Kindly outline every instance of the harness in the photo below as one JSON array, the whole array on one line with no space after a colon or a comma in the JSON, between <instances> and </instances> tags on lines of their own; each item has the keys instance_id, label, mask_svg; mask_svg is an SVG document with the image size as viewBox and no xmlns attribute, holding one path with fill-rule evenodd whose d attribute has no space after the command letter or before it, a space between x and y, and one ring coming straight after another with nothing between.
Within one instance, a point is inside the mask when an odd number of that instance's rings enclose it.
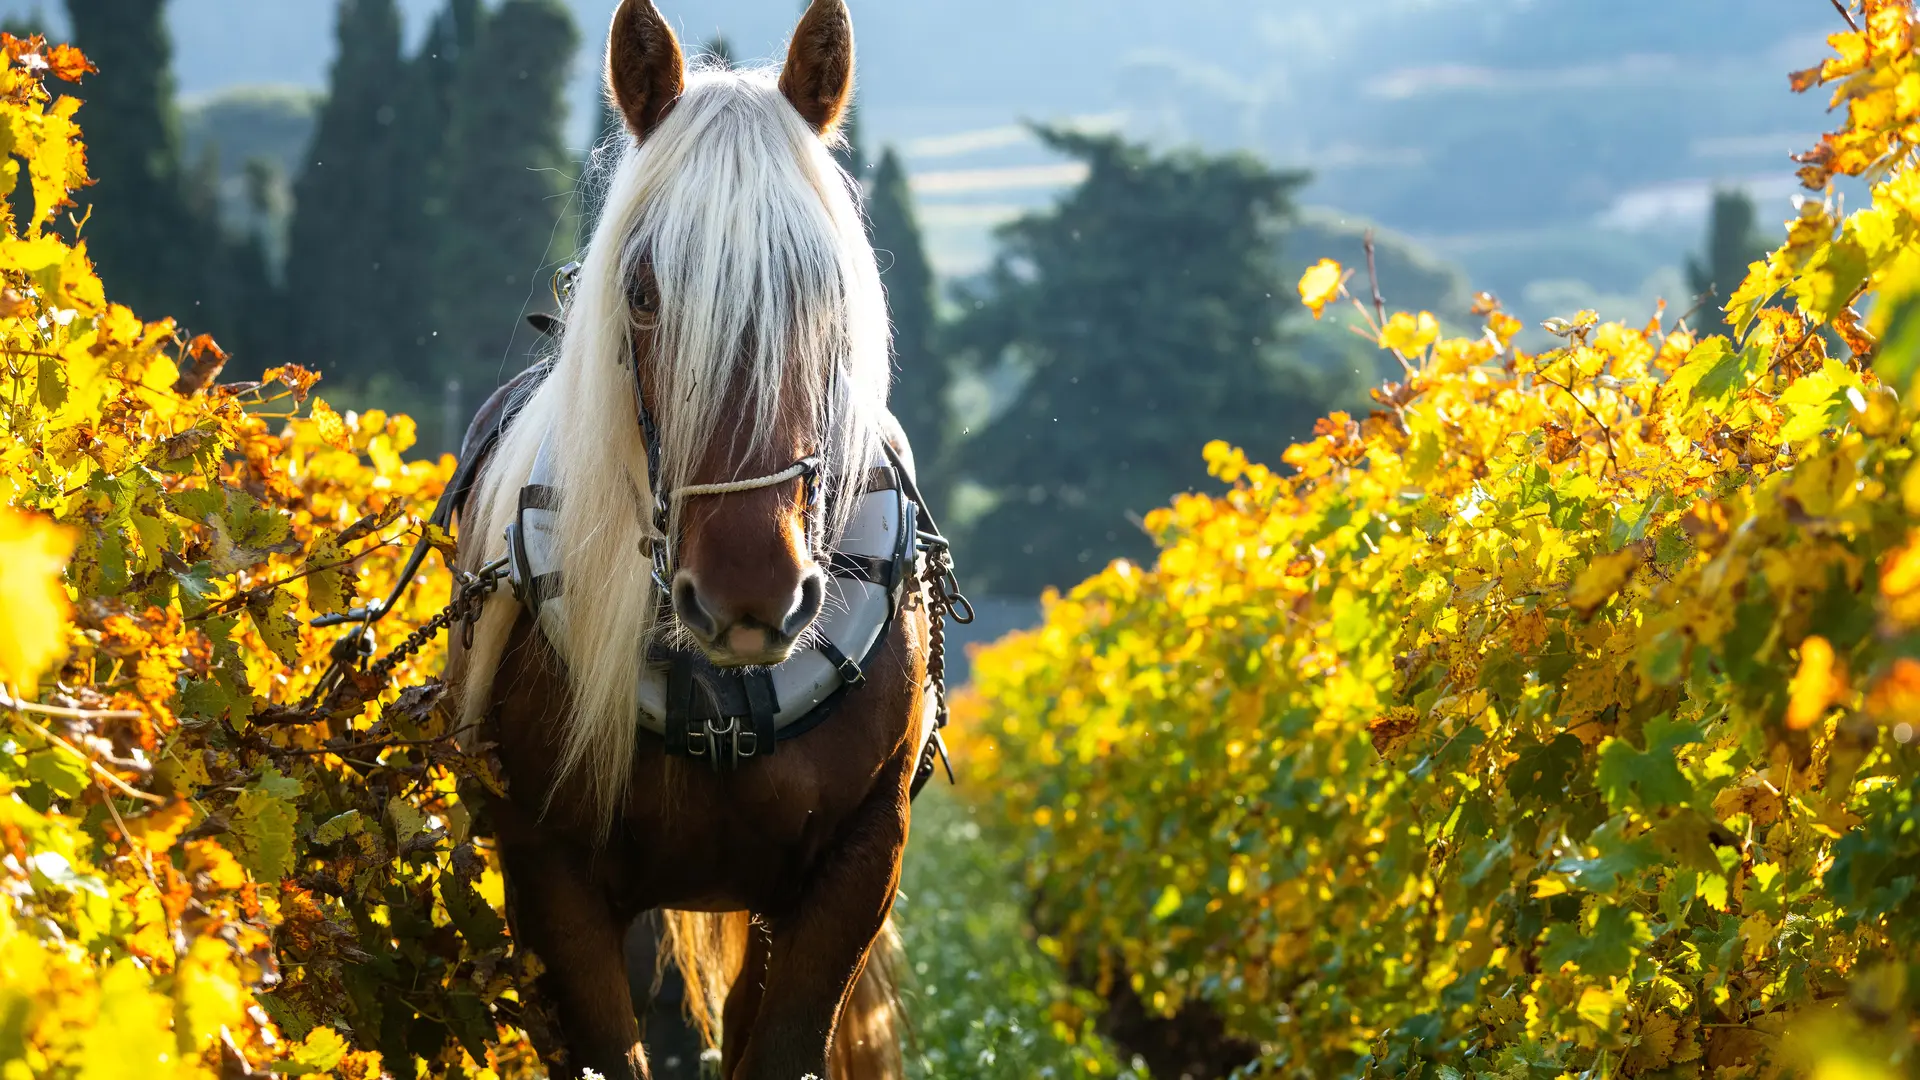
<instances>
[{"instance_id":1,"label":"harness","mask_svg":"<svg viewBox=\"0 0 1920 1080\"><path fill-rule=\"evenodd\" d=\"M850 690L863 684L916 577L918 510L904 492L896 466L883 453L875 455L846 533L830 562L822 617L803 648L772 669L716 669L697 651L654 647L639 675L640 728L664 739L669 752L706 761L718 769L733 768L749 759L774 753L779 743L813 730ZM555 538L561 494L554 485L555 457L551 438L540 449L507 536L510 578L517 598L540 623L550 640L564 640L568 601ZM676 489L663 504L699 496L723 496L792 482L806 475L817 486L817 462L807 459L780 472L751 480ZM664 595L672 570L670 543L654 538L655 582Z\"/></svg>"},{"instance_id":2,"label":"harness","mask_svg":"<svg viewBox=\"0 0 1920 1080\"><path fill-rule=\"evenodd\" d=\"M916 796L941 765L954 778L940 731L949 723L944 666L945 620L971 624L975 614L954 579L950 551L898 450L883 437L867 471L844 537L830 559L824 612L802 648L773 668L718 669L698 651L651 647L640 671L638 728L663 740L667 753L706 762L719 772L735 769L818 727L850 692L864 684L900 611L925 602L932 620L924 733L911 789ZM399 661L419 649L442 629L459 624L469 641L484 600L504 579L551 640L562 640L567 601L555 537L560 501L551 437L541 447L506 536L508 556L471 575L460 570L453 603L367 672L384 682ZM809 517L819 510L822 462L813 454L767 476L659 491L661 439L643 395L637 355L633 366L635 406L648 457L654 528L644 547L662 604L668 601L674 569L673 508L689 497L721 497L804 480ZM429 521L450 530L504 430L552 370L551 358L523 372L484 403L463 441L455 473ZM333 649L334 665L305 703L309 709L348 686L366 687L350 673L371 659L371 628L393 610L430 550L424 541L411 556L394 594L381 604L315 620L315 627L360 624ZM570 292L579 265L570 263L555 278L556 300ZM551 315L530 318L535 328L551 336L561 329Z\"/></svg>"}]
</instances>

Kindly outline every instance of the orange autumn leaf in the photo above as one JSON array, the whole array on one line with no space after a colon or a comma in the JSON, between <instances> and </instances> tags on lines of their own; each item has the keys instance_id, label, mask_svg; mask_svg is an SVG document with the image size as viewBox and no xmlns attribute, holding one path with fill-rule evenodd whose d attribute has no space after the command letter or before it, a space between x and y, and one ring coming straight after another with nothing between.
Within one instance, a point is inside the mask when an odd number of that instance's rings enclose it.
<instances>
[{"instance_id":1,"label":"orange autumn leaf","mask_svg":"<svg viewBox=\"0 0 1920 1080\"><path fill-rule=\"evenodd\" d=\"M1810 636L1801 643L1799 666L1791 681L1786 723L1791 730L1805 730L1824 717L1828 709L1846 694L1845 667L1838 663L1830 642L1821 636Z\"/></svg>"},{"instance_id":2,"label":"orange autumn leaf","mask_svg":"<svg viewBox=\"0 0 1920 1080\"><path fill-rule=\"evenodd\" d=\"M1867 696L1866 709L1876 722L1889 726L1901 723L1920 727L1920 660L1903 657L1896 660L1886 674L1877 681Z\"/></svg>"},{"instance_id":3,"label":"orange autumn leaf","mask_svg":"<svg viewBox=\"0 0 1920 1080\"><path fill-rule=\"evenodd\" d=\"M266 383L279 382L291 389L296 402L304 402L312 388L320 379L320 375L295 364L289 364L269 369L262 374L261 381Z\"/></svg>"},{"instance_id":4,"label":"orange autumn leaf","mask_svg":"<svg viewBox=\"0 0 1920 1080\"><path fill-rule=\"evenodd\" d=\"M78 83L86 75L99 71L80 50L68 44L59 44L50 48L45 55L50 70L54 77L69 83Z\"/></svg>"}]
</instances>

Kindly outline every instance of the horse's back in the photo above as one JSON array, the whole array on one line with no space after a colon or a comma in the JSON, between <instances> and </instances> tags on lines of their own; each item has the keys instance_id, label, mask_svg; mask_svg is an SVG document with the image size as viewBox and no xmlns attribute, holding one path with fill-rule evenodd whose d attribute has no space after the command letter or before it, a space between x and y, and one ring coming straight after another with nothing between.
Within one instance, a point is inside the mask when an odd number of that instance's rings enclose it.
<instances>
[{"instance_id":1,"label":"horse's back","mask_svg":"<svg viewBox=\"0 0 1920 1080\"><path fill-rule=\"evenodd\" d=\"M436 516L436 523L445 527L461 516L501 436L521 409L552 371L554 362L550 359L532 365L495 390L480 407L463 435L458 455L456 469Z\"/></svg>"}]
</instances>

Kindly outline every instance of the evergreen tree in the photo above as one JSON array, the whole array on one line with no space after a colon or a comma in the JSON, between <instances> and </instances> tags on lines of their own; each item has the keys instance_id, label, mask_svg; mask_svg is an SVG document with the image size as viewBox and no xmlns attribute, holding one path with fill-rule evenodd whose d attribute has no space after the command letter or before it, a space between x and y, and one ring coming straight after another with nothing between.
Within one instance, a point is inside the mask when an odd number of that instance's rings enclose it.
<instances>
[{"instance_id":1,"label":"evergreen tree","mask_svg":"<svg viewBox=\"0 0 1920 1080\"><path fill-rule=\"evenodd\" d=\"M580 222L578 233L582 245L589 240L597 226L605 187L625 145L626 127L618 112L604 92L597 95L592 139L580 168L575 197Z\"/></svg>"},{"instance_id":2,"label":"evergreen tree","mask_svg":"<svg viewBox=\"0 0 1920 1080\"><path fill-rule=\"evenodd\" d=\"M957 354L990 371L1017 371L1025 381L1012 403L966 444L970 477L990 492L994 504L968 528L967 573L985 589L1028 594L1078 580L1112 557L1150 558L1154 548L1138 526L1141 514L1206 481L1201 449L1210 439L1226 439L1271 462L1320 415L1331 389L1282 359L1280 320L1292 289L1279 272L1276 241L1304 175L1276 172L1246 154L1212 157L1189 151L1163 157L1117 138L1042 129L1045 144L1090 166L1089 178L1053 208L1021 218L1000 230L1001 252L980 284L960 294L964 315L954 332Z\"/></svg>"},{"instance_id":3,"label":"evergreen tree","mask_svg":"<svg viewBox=\"0 0 1920 1080\"><path fill-rule=\"evenodd\" d=\"M359 380L394 369L399 362L383 329L392 325L396 273L392 263L399 155L396 151L395 127L407 82L401 43L401 19L394 0L342 0L336 20L338 52L330 73L329 96L319 115L310 152L294 188L295 212L290 227L286 278L294 311L287 354L329 374Z\"/></svg>"},{"instance_id":4,"label":"evergreen tree","mask_svg":"<svg viewBox=\"0 0 1920 1080\"><path fill-rule=\"evenodd\" d=\"M867 160L864 151L858 91L850 104L842 121L839 132L840 141L834 150L834 156L844 170L850 175L865 189Z\"/></svg>"},{"instance_id":5,"label":"evergreen tree","mask_svg":"<svg viewBox=\"0 0 1920 1080\"><path fill-rule=\"evenodd\" d=\"M171 314L192 326L200 326L200 304L208 298L207 262L217 240L217 220L189 200L171 65L172 44L163 19L167 0L67 0L73 40L99 68L77 92L86 102L79 119L87 130L90 173L99 180L82 198L92 208L83 235L110 293L149 319Z\"/></svg>"},{"instance_id":6,"label":"evergreen tree","mask_svg":"<svg viewBox=\"0 0 1920 1080\"><path fill-rule=\"evenodd\" d=\"M37 7L26 14L14 13L0 19L0 32L4 32L23 39L38 36L46 36L48 32L47 23L41 11Z\"/></svg>"},{"instance_id":7,"label":"evergreen tree","mask_svg":"<svg viewBox=\"0 0 1920 1080\"><path fill-rule=\"evenodd\" d=\"M1704 334L1729 334L1731 330L1724 321L1725 306L1732 294L1746 278L1750 263L1765 259L1774 245L1756 227L1756 208L1750 196L1737 189L1716 191L1712 204L1704 258L1688 260L1689 285L1700 307L1698 313L1689 321Z\"/></svg>"},{"instance_id":8,"label":"evergreen tree","mask_svg":"<svg viewBox=\"0 0 1920 1080\"><path fill-rule=\"evenodd\" d=\"M208 268L213 332L225 350L256 372L277 359L287 337L286 297L273 262L271 233L284 214L284 182L279 164L271 159L255 158L246 162L246 210L244 227L236 230L221 230ZM217 158L210 154L203 162L196 197L208 203L208 213L217 217Z\"/></svg>"},{"instance_id":9,"label":"evergreen tree","mask_svg":"<svg viewBox=\"0 0 1920 1080\"><path fill-rule=\"evenodd\" d=\"M706 57L730 69L737 64L737 56L730 40L725 35L717 35L706 41L699 51L699 55Z\"/></svg>"},{"instance_id":10,"label":"evergreen tree","mask_svg":"<svg viewBox=\"0 0 1920 1080\"><path fill-rule=\"evenodd\" d=\"M868 207L870 233L880 263L893 330L895 382L890 401L893 413L901 422L913 446L922 489L939 505L945 505L943 478L947 448L951 433L946 398L951 380L945 358L936 349L936 283L916 217L905 167L897 153L889 146L876 166Z\"/></svg>"},{"instance_id":11,"label":"evergreen tree","mask_svg":"<svg viewBox=\"0 0 1920 1080\"><path fill-rule=\"evenodd\" d=\"M566 76L579 36L561 0L508 0L485 23L469 56L462 60L454 101L446 179L447 214L441 249L439 326L442 374L476 386L489 385L502 375L524 311L545 285L544 268L553 252L573 249L566 202L573 161L564 141Z\"/></svg>"},{"instance_id":12,"label":"evergreen tree","mask_svg":"<svg viewBox=\"0 0 1920 1080\"><path fill-rule=\"evenodd\" d=\"M470 59L486 16L478 0L451 0L433 20L419 53L405 65L404 86L394 127L388 244L383 264L393 269L384 276L392 316L380 330L388 336L394 377L406 379L417 390L438 392L443 374L437 361L440 305L440 253L448 226L446 189L451 124L461 65Z\"/></svg>"}]
</instances>

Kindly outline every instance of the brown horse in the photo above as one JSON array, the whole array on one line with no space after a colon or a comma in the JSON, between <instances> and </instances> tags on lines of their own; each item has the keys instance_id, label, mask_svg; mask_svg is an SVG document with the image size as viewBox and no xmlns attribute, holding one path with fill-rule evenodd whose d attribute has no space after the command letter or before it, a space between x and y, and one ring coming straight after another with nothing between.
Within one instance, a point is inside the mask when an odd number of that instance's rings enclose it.
<instances>
[{"instance_id":1,"label":"brown horse","mask_svg":"<svg viewBox=\"0 0 1920 1080\"><path fill-rule=\"evenodd\" d=\"M854 73L851 21L842 0L814 0L780 73L687 69L674 35L649 0L625 0L613 20L606 84L629 129L565 313L557 356L502 430L461 525L460 565L472 569L508 555L507 529L540 510L554 573L494 597L448 666L462 716L498 745L511 792L489 808L506 875L513 933L542 960L541 990L559 1022L554 1074L646 1078L622 945L636 917L662 908L696 1021L719 1036L729 1080L880 1080L901 1075L887 926L908 830L911 784L928 732L929 609L918 573L905 576L859 672L838 664L843 689L782 738L700 724L659 738L661 665L700 670L701 687L777 673L795 656L836 652L822 629L850 593L832 591L856 513L890 462L908 473L905 447L886 412L888 334L879 282L851 183L830 156Z\"/></svg>"}]
</instances>

